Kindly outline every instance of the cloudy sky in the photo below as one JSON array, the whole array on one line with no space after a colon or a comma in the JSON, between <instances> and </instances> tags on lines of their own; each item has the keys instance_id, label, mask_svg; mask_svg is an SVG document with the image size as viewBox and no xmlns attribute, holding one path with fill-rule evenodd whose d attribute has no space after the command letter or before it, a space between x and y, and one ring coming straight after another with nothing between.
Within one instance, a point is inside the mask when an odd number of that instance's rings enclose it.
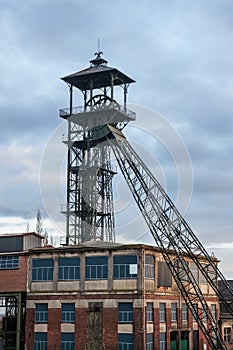
<instances>
[{"instance_id":1,"label":"cloudy sky","mask_svg":"<svg viewBox=\"0 0 233 350\"><path fill-rule=\"evenodd\" d=\"M0 150L0 232L25 232L28 222L31 230L35 230L35 219L38 208L42 211L43 223L50 235L59 236L64 232L64 219L60 212L60 206L64 201L65 147L62 143L62 134L66 132L66 127L58 115L59 108L68 107L68 88L59 78L87 67L97 49L97 38L101 40L101 49L110 66L114 66L138 81L129 89L129 101L138 113L135 126L128 126L127 136L132 141L143 159L150 164L155 175L164 183L169 194L175 201L181 192L184 204L178 203L179 208L205 247L221 260L220 267L227 278L233 278L233 239L232 235L233 221L233 117L233 4L231 0L198 0L190 2L183 0L120 0L116 2L104 0L90 2L79 0L0 0L0 23L1 39L0 62L1 71L0 88L1 127ZM131 232L130 240L152 242L121 177L117 175L114 189L117 218L117 241L126 240L126 233ZM180 152L176 153L176 142L183 142ZM133 234L139 226L142 233ZM166 124L162 135L160 126ZM81 100L77 95L77 104L81 104Z\"/></svg>"}]
</instances>

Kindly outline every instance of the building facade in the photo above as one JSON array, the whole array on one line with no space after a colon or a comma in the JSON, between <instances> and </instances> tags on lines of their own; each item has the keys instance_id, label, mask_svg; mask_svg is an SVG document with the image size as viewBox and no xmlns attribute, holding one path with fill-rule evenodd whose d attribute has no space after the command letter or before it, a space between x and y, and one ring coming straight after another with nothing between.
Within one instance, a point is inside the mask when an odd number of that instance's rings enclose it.
<instances>
[{"instance_id":1,"label":"building facade","mask_svg":"<svg viewBox=\"0 0 233 350\"><path fill-rule=\"evenodd\" d=\"M0 349L10 350L13 349L15 350L24 349L25 339L26 294L27 288L27 267L29 254L29 250L35 247L41 247L43 242L43 237L37 233L31 232L30 233L8 234L0 235L0 308L2 321L0 325Z\"/></svg>"},{"instance_id":2,"label":"building facade","mask_svg":"<svg viewBox=\"0 0 233 350\"><path fill-rule=\"evenodd\" d=\"M224 340L227 349L232 350L233 348L233 317L222 303L220 303L220 324L222 333L222 337ZM224 298L227 302L232 303L232 298L229 292L225 289L223 284L219 281L218 287L220 292ZM233 280L228 280L229 285L230 283L231 288L233 288Z\"/></svg>"},{"instance_id":3,"label":"building facade","mask_svg":"<svg viewBox=\"0 0 233 350\"><path fill-rule=\"evenodd\" d=\"M28 258L26 316L25 350L58 349L88 349L133 350L172 349L209 349L195 319L187 308L159 250L152 246L135 244L131 245L120 245L112 243L91 243L65 247L36 249L31 250ZM217 297L204 278L195 267L191 266L194 276L201 287L209 307L215 318L219 316L219 306ZM187 256L187 264L192 264Z\"/></svg>"}]
</instances>

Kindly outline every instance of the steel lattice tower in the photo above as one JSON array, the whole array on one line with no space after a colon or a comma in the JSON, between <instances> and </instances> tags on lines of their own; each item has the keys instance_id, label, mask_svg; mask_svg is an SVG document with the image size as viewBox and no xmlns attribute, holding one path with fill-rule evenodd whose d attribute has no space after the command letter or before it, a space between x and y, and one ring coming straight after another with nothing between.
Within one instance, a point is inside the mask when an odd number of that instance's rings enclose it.
<instances>
[{"instance_id":1,"label":"steel lattice tower","mask_svg":"<svg viewBox=\"0 0 233 350\"><path fill-rule=\"evenodd\" d=\"M98 240L111 242L115 242L112 180L116 171L111 162L111 148L106 141L104 126L108 124L114 126L120 130L131 120L135 120L135 114L126 109L128 86L135 81L115 68L109 67L106 60L102 58L102 52L98 52L95 59L90 61L90 67L76 73L61 78L69 85L70 103L69 109L60 109L60 116L68 121L68 136L63 142L67 144L68 148L67 173L67 202L62 211L66 216L66 240L65 244L74 244L87 241ZM73 107L74 92L74 88L80 90L83 95L84 103L83 107ZM121 106L114 98L116 87L121 87L123 91L123 103Z\"/></svg>"},{"instance_id":2,"label":"steel lattice tower","mask_svg":"<svg viewBox=\"0 0 233 350\"><path fill-rule=\"evenodd\" d=\"M60 116L68 121L68 136L66 142L68 147L67 186L67 204L64 212L67 218L66 244L95 240L114 241L114 223L112 193L112 179L115 173L111 161L110 152L113 152L123 175L157 245L161 250L162 255L180 291L182 297L197 322L211 349L227 349L222 337L217 318L212 313L206 300L202 288L195 275L197 269L201 272L213 291L229 313L233 316L233 302L228 302L219 291L217 281L221 281L224 289L233 301L233 290L220 271L215 261L208 253L157 180L131 146L121 131L128 122L135 119L135 113L127 110L126 105L126 99L128 87L133 80L118 70L107 66L107 61L101 57L102 52L98 52L95 59L90 62L90 67L79 72L62 78L70 87L70 109L60 110ZM84 107L73 108L73 90L74 86L83 92L84 100ZM122 106L114 100L114 91L117 86L123 87L124 101ZM192 266L186 260L187 256L192 261Z\"/></svg>"}]
</instances>

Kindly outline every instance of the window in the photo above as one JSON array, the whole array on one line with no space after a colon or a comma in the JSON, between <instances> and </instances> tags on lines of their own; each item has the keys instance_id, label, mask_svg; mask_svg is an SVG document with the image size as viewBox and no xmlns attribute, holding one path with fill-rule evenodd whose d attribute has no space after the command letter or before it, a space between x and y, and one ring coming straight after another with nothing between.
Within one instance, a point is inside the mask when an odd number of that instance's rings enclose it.
<instances>
[{"instance_id":1,"label":"window","mask_svg":"<svg viewBox=\"0 0 233 350\"><path fill-rule=\"evenodd\" d=\"M154 274L155 276L154 270L155 272L154 263L154 256L150 255L145 255L145 278L154 279Z\"/></svg>"},{"instance_id":2,"label":"window","mask_svg":"<svg viewBox=\"0 0 233 350\"><path fill-rule=\"evenodd\" d=\"M34 350L47 350L47 333L43 332L35 332L34 335Z\"/></svg>"},{"instance_id":3,"label":"window","mask_svg":"<svg viewBox=\"0 0 233 350\"><path fill-rule=\"evenodd\" d=\"M106 256L94 256L90 257L86 257L86 264L85 269L86 275L86 279L107 279L108 277L108 257Z\"/></svg>"},{"instance_id":4,"label":"window","mask_svg":"<svg viewBox=\"0 0 233 350\"><path fill-rule=\"evenodd\" d=\"M32 262L32 281L52 281L53 279L53 275L54 263L53 259L33 259Z\"/></svg>"},{"instance_id":5,"label":"window","mask_svg":"<svg viewBox=\"0 0 233 350\"><path fill-rule=\"evenodd\" d=\"M148 333L146 336L146 350L152 350L154 349L153 342L153 333Z\"/></svg>"},{"instance_id":6,"label":"window","mask_svg":"<svg viewBox=\"0 0 233 350\"><path fill-rule=\"evenodd\" d=\"M114 278L116 279L133 278L137 278L137 256L135 255L118 255L114 256Z\"/></svg>"},{"instance_id":7,"label":"window","mask_svg":"<svg viewBox=\"0 0 233 350\"><path fill-rule=\"evenodd\" d=\"M198 304L193 304L194 310L192 313L193 317L193 320L196 321L198 320Z\"/></svg>"},{"instance_id":8,"label":"window","mask_svg":"<svg viewBox=\"0 0 233 350\"><path fill-rule=\"evenodd\" d=\"M61 333L61 350L74 350L74 333Z\"/></svg>"},{"instance_id":9,"label":"window","mask_svg":"<svg viewBox=\"0 0 233 350\"><path fill-rule=\"evenodd\" d=\"M208 273L209 277L216 286L217 284L217 270L216 272L215 267L210 265L208 268Z\"/></svg>"},{"instance_id":10,"label":"window","mask_svg":"<svg viewBox=\"0 0 233 350\"><path fill-rule=\"evenodd\" d=\"M9 269L18 269L19 267L19 256L0 256L0 269L4 269L2 270Z\"/></svg>"},{"instance_id":11,"label":"window","mask_svg":"<svg viewBox=\"0 0 233 350\"><path fill-rule=\"evenodd\" d=\"M133 303L118 303L118 322L121 323L131 323L133 320Z\"/></svg>"},{"instance_id":12,"label":"window","mask_svg":"<svg viewBox=\"0 0 233 350\"><path fill-rule=\"evenodd\" d=\"M40 303L42 304L36 304L36 305L35 322L38 323L47 323L48 319L48 304L44 303Z\"/></svg>"},{"instance_id":13,"label":"window","mask_svg":"<svg viewBox=\"0 0 233 350\"><path fill-rule=\"evenodd\" d=\"M172 276L170 271L166 262L163 262L159 261L158 264L158 278L157 283L158 287L162 286L163 287L171 287L172 285Z\"/></svg>"},{"instance_id":14,"label":"window","mask_svg":"<svg viewBox=\"0 0 233 350\"><path fill-rule=\"evenodd\" d=\"M129 333L119 333L118 336L118 350L133 350L133 335Z\"/></svg>"},{"instance_id":15,"label":"window","mask_svg":"<svg viewBox=\"0 0 233 350\"><path fill-rule=\"evenodd\" d=\"M171 303L171 322L177 322L177 303Z\"/></svg>"},{"instance_id":16,"label":"window","mask_svg":"<svg viewBox=\"0 0 233 350\"><path fill-rule=\"evenodd\" d=\"M146 321L149 322L153 322L153 303L147 303L146 308Z\"/></svg>"},{"instance_id":17,"label":"window","mask_svg":"<svg viewBox=\"0 0 233 350\"><path fill-rule=\"evenodd\" d=\"M193 276L195 282L198 283L198 268L195 262L190 262L190 269Z\"/></svg>"},{"instance_id":18,"label":"window","mask_svg":"<svg viewBox=\"0 0 233 350\"><path fill-rule=\"evenodd\" d=\"M160 333L160 350L166 350L166 333L164 332L165 333Z\"/></svg>"},{"instance_id":19,"label":"window","mask_svg":"<svg viewBox=\"0 0 233 350\"><path fill-rule=\"evenodd\" d=\"M73 303L66 303L62 304L62 322L67 323L74 323L75 319L75 304Z\"/></svg>"},{"instance_id":20,"label":"window","mask_svg":"<svg viewBox=\"0 0 233 350\"><path fill-rule=\"evenodd\" d=\"M188 311L187 304L182 304L182 321L188 321Z\"/></svg>"},{"instance_id":21,"label":"window","mask_svg":"<svg viewBox=\"0 0 233 350\"><path fill-rule=\"evenodd\" d=\"M205 276L201 273L200 274L200 284L207 284L208 283ZM202 268L206 269L204 270L207 271L207 265L202 264Z\"/></svg>"},{"instance_id":22,"label":"window","mask_svg":"<svg viewBox=\"0 0 233 350\"><path fill-rule=\"evenodd\" d=\"M231 327L224 327L224 342L228 343L231 342Z\"/></svg>"},{"instance_id":23,"label":"window","mask_svg":"<svg viewBox=\"0 0 233 350\"><path fill-rule=\"evenodd\" d=\"M208 314L208 309L206 310L204 305L204 308L202 310L202 320L205 322L207 322Z\"/></svg>"},{"instance_id":24,"label":"window","mask_svg":"<svg viewBox=\"0 0 233 350\"><path fill-rule=\"evenodd\" d=\"M166 320L166 304L164 303L159 303L159 318L160 322L165 322Z\"/></svg>"},{"instance_id":25,"label":"window","mask_svg":"<svg viewBox=\"0 0 233 350\"><path fill-rule=\"evenodd\" d=\"M58 275L58 279L61 280L79 280L80 278L80 258L78 257L74 257L76 258L59 258L58 261L58 268L59 270Z\"/></svg>"},{"instance_id":26,"label":"window","mask_svg":"<svg viewBox=\"0 0 233 350\"><path fill-rule=\"evenodd\" d=\"M216 304L211 304L211 312L212 316L214 319L215 321L216 319Z\"/></svg>"}]
</instances>

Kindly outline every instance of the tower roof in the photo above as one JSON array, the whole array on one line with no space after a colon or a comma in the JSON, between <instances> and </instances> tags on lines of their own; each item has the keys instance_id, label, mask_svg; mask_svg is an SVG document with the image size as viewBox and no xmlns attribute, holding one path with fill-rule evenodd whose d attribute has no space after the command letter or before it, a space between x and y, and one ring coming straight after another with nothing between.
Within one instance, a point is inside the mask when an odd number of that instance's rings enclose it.
<instances>
[{"instance_id":1,"label":"tower roof","mask_svg":"<svg viewBox=\"0 0 233 350\"><path fill-rule=\"evenodd\" d=\"M61 79L83 91L97 88L112 86L112 81L114 86L118 85L127 84L135 82L134 80L126 75L115 68L107 66L107 61L101 57L102 52L98 52L100 53L96 53L97 57L90 61L91 66L80 71L67 76L61 78Z\"/></svg>"}]
</instances>

